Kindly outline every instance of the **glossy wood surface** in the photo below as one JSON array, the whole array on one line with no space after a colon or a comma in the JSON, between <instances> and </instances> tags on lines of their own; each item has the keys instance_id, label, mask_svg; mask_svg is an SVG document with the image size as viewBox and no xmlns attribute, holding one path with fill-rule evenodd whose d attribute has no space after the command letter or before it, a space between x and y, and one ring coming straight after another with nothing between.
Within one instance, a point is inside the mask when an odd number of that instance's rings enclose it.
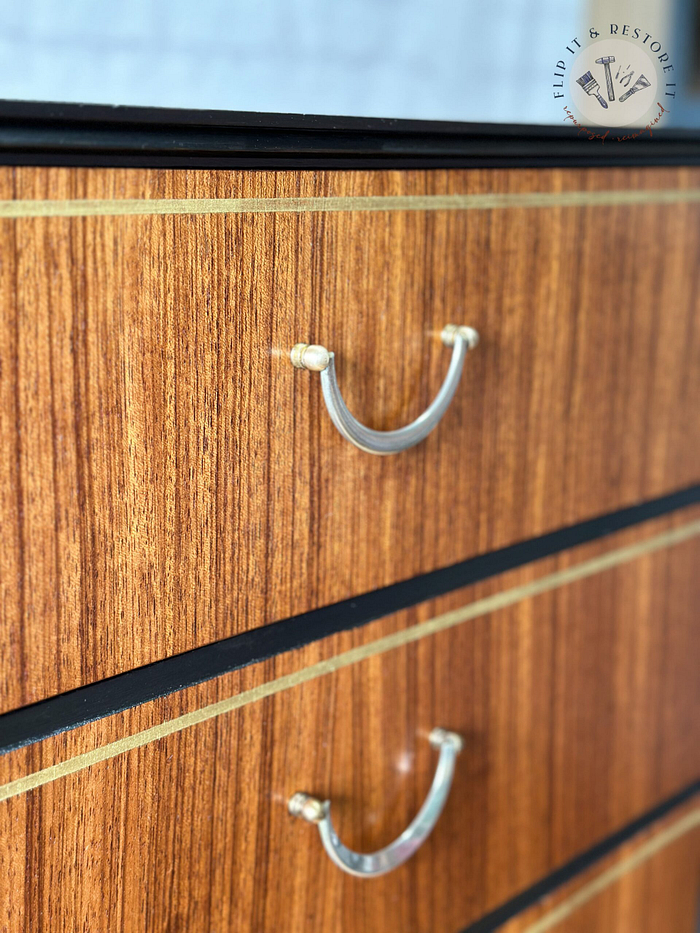
<instances>
[{"instance_id":1,"label":"glossy wood surface","mask_svg":"<svg viewBox=\"0 0 700 933\"><path fill-rule=\"evenodd\" d=\"M0 709L14 708L95 680L698 481L700 204L647 204L609 206L400 211L20 218L0 220L0 612ZM108 199L375 195L681 188L699 186L700 169L287 173L1 168L0 199L78 198ZM341 387L354 414L376 429L400 426L423 411L443 379L449 355L437 337L444 323L456 320L478 327L483 343L469 356L458 393L440 428L421 446L399 456L378 459L354 449L338 435L325 413L317 375L293 370L285 354L299 339L323 342L336 352Z\"/></svg>"},{"instance_id":2,"label":"glossy wood surface","mask_svg":"<svg viewBox=\"0 0 700 933\"><path fill-rule=\"evenodd\" d=\"M57 764L61 766L126 737L148 735L153 728L181 728L184 716L195 715L221 701L253 702L261 690L269 697L305 680L323 676L342 666L348 666L440 631L441 619L451 628L542 593L548 593L570 584L573 573L578 581L597 576L603 568L611 569L634 562L649 562L656 554L673 553L678 544L670 545L667 537L692 533L688 543L698 537L700 505L695 505L539 560L381 618L360 628L346 630L184 690L130 707L125 711L45 738L0 756L0 787Z\"/></svg>"},{"instance_id":3,"label":"glossy wood surface","mask_svg":"<svg viewBox=\"0 0 700 933\"><path fill-rule=\"evenodd\" d=\"M456 931L695 780L700 768L697 604L700 539L696 538L360 662L93 765L0 803L0 876L11 879L0 912L10 933L87 927L92 931L159 929L256 932L290 930L372 933L389 929ZM327 860L313 827L287 816L286 799L299 789L331 798L340 836L349 846L368 850L385 844L405 828L429 787L436 759L426 737L437 723L461 732L466 740L445 814L423 849L402 869L370 882L344 876ZM246 687L271 675L270 662L158 702L6 756L16 778L23 768L45 767L154 722L222 697L222 685ZM405 620L454 609L456 600L533 578L530 566L400 615ZM298 657L276 658L275 675L298 668ZM573 560L566 554L542 562L547 571ZM335 635L333 641L366 638L371 631ZM303 662L326 649L319 644L302 650Z\"/></svg>"},{"instance_id":4,"label":"glossy wood surface","mask_svg":"<svg viewBox=\"0 0 700 933\"><path fill-rule=\"evenodd\" d=\"M697 933L700 916L700 805L696 800L686 807L681 808L622 846L612 855L578 877L541 903L499 928L499 933L639 933Z\"/></svg>"}]
</instances>

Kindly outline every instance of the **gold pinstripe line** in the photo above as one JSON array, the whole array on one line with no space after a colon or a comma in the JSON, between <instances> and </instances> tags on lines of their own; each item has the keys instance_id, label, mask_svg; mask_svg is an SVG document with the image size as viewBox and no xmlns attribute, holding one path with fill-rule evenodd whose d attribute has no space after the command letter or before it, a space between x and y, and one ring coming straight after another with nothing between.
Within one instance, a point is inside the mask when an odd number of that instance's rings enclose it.
<instances>
[{"instance_id":1,"label":"gold pinstripe line","mask_svg":"<svg viewBox=\"0 0 700 933\"><path fill-rule=\"evenodd\" d=\"M665 830L661 831L636 849L630 856L603 872L537 921L524 929L522 933L546 933L628 873L632 871L663 849L700 825L700 808L697 808L677 821Z\"/></svg>"},{"instance_id":2,"label":"gold pinstripe line","mask_svg":"<svg viewBox=\"0 0 700 933\"><path fill-rule=\"evenodd\" d=\"M700 519L646 540L619 548L566 569L554 572L539 579L475 601L459 609L448 612L342 653L215 703L200 708L22 777L0 787L0 801L28 791L208 720L394 649L415 642L473 619L512 605L520 601L583 579L700 535Z\"/></svg>"},{"instance_id":3,"label":"gold pinstripe line","mask_svg":"<svg viewBox=\"0 0 700 933\"><path fill-rule=\"evenodd\" d=\"M344 197L274 198L58 200L0 200L0 218L115 216L128 215L215 214L222 213L301 213L312 212L375 211L488 210L505 208L579 207L648 204L669 204L700 201L700 188L506 193Z\"/></svg>"}]
</instances>

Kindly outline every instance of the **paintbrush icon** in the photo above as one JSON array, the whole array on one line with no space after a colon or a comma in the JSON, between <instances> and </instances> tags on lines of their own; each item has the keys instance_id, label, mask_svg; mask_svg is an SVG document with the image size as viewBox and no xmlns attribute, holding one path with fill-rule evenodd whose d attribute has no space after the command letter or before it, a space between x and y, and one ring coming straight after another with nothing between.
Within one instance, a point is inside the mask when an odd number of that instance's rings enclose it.
<instances>
[{"instance_id":1,"label":"paintbrush icon","mask_svg":"<svg viewBox=\"0 0 700 933\"><path fill-rule=\"evenodd\" d=\"M595 96L600 104L604 109L608 109L608 105L602 96L598 93L600 86L590 71L580 77L577 82L588 96Z\"/></svg>"},{"instance_id":2,"label":"paintbrush icon","mask_svg":"<svg viewBox=\"0 0 700 933\"><path fill-rule=\"evenodd\" d=\"M624 102L631 96L641 90L650 87L651 83L644 74L640 74L640 76L632 87L619 98L619 102Z\"/></svg>"}]
</instances>

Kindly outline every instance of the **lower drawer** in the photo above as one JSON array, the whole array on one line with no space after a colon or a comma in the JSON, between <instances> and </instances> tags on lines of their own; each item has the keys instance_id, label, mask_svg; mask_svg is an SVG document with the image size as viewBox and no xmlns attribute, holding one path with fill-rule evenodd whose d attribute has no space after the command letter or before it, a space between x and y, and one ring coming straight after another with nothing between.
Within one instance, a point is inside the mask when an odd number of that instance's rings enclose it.
<instances>
[{"instance_id":1,"label":"lower drawer","mask_svg":"<svg viewBox=\"0 0 700 933\"><path fill-rule=\"evenodd\" d=\"M499 928L499 933L546 933L552 929L556 933L697 933L700 916L700 803L696 801L655 824L589 871L578 877L541 903Z\"/></svg>"},{"instance_id":2,"label":"lower drawer","mask_svg":"<svg viewBox=\"0 0 700 933\"><path fill-rule=\"evenodd\" d=\"M338 933L458 931L692 782L700 769L700 683L697 676L700 537L677 544L499 609L350 664L256 701L254 690L246 704L175 731L153 729L137 747L116 746L70 758L81 742L81 729L26 752L38 767L51 768L53 748L66 758L42 785L0 802L0 876L11 881L0 889L0 919L9 933L86 929L94 933L137 930ZM370 881L343 874L324 854L315 828L288 815L287 800L297 790L330 799L341 840L355 850L371 851L392 841L412 819L430 786L437 758L426 737L435 725L458 731L465 741L445 811L425 844L404 867ZM281 658L242 673L240 680L278 677ZM175 695L157 703L163 720L186 710L186 697ZM197 688L199 699L220 700L216 681ZM432 603L435 614L456 608L457 593ZM535 573L524 567L507 578L524 585ZM138 720L138 711L118 719L125 735ZM367 646L365 630L343 636Z\"/></svg>"}]
</instances>

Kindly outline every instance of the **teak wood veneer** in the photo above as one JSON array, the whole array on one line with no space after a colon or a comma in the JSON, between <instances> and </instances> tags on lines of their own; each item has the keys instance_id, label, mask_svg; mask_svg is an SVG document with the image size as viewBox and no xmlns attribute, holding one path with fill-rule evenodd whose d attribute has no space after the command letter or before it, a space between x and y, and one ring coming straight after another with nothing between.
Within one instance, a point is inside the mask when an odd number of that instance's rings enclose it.
<instances>
[{"instance_id":1,"label":"teak wood veneer","mask_svg":"<svg viewBox=\"0 0 700 933\"><path fill-rule=\"evenodd\" d=\"M619 848L615 853L547 898L540 904L500 927L499 933L589 933L596 931L620 933L697 933L697 890L700 873L700 806L694 801Z\"/></svg>"},{"instance_id":2,"label":"teak wood veneer","mask_svg":"<svg viewBox=\"0 0 700 933\"><path fill-rule=\"evenodd\" d=\"M692 933L699 848L700 168L286 171L0 168L0 930L2 933ZM402 426L424 410L441 384L450 357L438 336L447 322L475 326L482 342L469 354L456 395L436 431L411 451L381 459L356 450L338 434L325 411L317 373L298 372L288 357L296 342L320 343L334 351L342 393L361 422L380 430ZM371 882L342 874L324 854L316 828L290 816L286 803L296 790L331 799L334 821L344 843L371 851L395 838L411 820L428 790L437 759L426 737L440 725L465 739L446 808L425 846L405 866ZM246 644L248 654L221 676L186 671L196 657ZM168 668L168 689L109 697ZM341 624L322 628L341 600L374 602L357 623L345 602ZM511 564L496 550L516 544L529 552ZM492 561L492 570L461 579L457 571ZM390 584L413 597L386 602Z\"/></svg>"},{"instance_id":3,"label":"teak wood veneer","mask_svg":"<svg viewBox=\"0 0 700 933\"><path fill-rule=\"evenodd\" d=\"M88 926L92 931L154 929L257 931L289 929L372 933L389 929L457 931L693 782L699 769L697 632L699 534L680 543L648 553L362 660L224 713L81 767L0 802L1 836L10 842L0 852L0 873L9 880L0 912L10 933ZM12 779L134 734L136 723L152 724L296 669L349 643L360 644L494 593L523 584L696 522L697 508L512 572L361 629L203 685L3 756L4 779ZM343 875L325 858L315 829L288 815L285 801L298 789L330 797L341 838L359 850L386 844L406 826L428 788L436 761L425 736L437 724L459 731L466 739L446 811L425 846L402 868L370 883Z\"/></svg>"},{"instance_id":4,"label":"teak wood veneer","mask_svg":"<svg viewBox=\"0 0 700 933\"><path fill-rule=\"evenodd\" d=\"M660 168L371 172L267 172L1 168L0 173L0 521L0 652L3 668L0 709L11 709L574 522L699 482L700 170ZM286 354L300 340L321 342L336 352L341 388L354 414L375 428L395 427L419 415L442 381L448 358L436 335L450 321L476 326L483 340L468 359L458 392L440 427L421 446L393 458L374 458L350 447L329 423L315 374L294 371ZM119 214L132 201L143 214ZM375 200L400 197L400 208ZM248 198L244 213L230 204Z\"/></svg>"}]
</instances>

